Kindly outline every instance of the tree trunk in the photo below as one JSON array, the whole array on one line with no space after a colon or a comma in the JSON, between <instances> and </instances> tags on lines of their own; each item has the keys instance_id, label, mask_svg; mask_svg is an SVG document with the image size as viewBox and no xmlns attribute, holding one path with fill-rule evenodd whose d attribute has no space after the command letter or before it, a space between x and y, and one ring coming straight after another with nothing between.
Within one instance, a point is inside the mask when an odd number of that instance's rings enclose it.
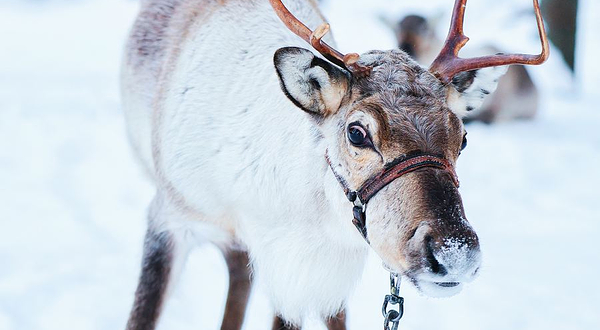
<instances>
[{"instance_id":1,"label":"tree trunk","mask_svg":"<svg viewBox=\"0 0 600 330\"><path fill-rule=\"evenodd\" d=\"M569 67L574 70L576 30L578 0L543 0L541 5L544 17L547 24L548 35L553 44L559 49Z\"/></svg>"}]
</instances>

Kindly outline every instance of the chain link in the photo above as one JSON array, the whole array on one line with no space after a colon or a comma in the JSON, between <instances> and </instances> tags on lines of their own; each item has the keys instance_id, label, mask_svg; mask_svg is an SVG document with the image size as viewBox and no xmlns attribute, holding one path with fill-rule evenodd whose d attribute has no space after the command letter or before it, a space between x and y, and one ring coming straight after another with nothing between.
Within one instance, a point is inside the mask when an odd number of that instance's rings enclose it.
<instances>
[{"instance_id":1,"label":"chain link","mask_svg":"<svg viewBox=\"0 0 600 330\"><path fill-rule=\"evenodd\" d=\"M399 322L403 315L404 311L403 302L404 304L404 298L399 296L399 292L401 281L399 275L394 273L390 273L390 294L385 296L382 308L382 313L384 317L384 330L397 330ZM394 305L398 305L398 310L393 309ZM391 305L389 311L388 309L388 305Z\"/></svg>"}]
</instances>

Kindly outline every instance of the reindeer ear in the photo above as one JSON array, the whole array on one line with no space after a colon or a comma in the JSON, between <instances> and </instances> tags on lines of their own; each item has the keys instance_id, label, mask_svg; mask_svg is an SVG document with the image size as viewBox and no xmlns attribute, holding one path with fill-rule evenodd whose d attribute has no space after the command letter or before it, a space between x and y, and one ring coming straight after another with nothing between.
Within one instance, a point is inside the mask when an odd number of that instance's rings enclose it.
<instances>
[{"instance_id":1,"label":"reindeer ear","mask_svg":"<svg viewBox=\"0 0 600 330\"><path fill-rule=\"evenodd\" d=\"M339 108L344 97L348 91L350 80L349 74L326 61L317 57L311 52L303 48L291 47L286 47L276 50L274 57L274 64L279 77L282 89L289 99L297 106L311 114L325 117L336 112Z\"/></svg>"},{"instance_id":2,"label":"reindeer ear","mask_svg":"<svg viewBox=\"0 0 600 330\"><path fill-rule=\"evenodd\" d=\"M452 83L448 90L447 102L449 107L459 118L463 118L471 111L476 110L481 106L488 95L495 91L499 79L507 70L509 66L502 66L498 67L492 67L459 73L452 79Z\"/></svg>"}]
</instances>

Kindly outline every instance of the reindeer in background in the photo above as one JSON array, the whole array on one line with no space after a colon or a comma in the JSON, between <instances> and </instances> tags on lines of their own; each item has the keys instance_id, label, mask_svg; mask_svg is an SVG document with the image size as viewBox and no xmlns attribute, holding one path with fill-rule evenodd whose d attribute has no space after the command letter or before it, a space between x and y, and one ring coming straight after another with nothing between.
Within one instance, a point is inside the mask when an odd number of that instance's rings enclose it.
<instances>
[{"instance_id":1,"label":"reindeer in background","mask_svg":"<svg viewBox=\"0 0 600 330\"><path fill-rule=\"evenodd\" d=\"M495 93L486 100L480 108L469 111L465 117L466 121L476 120L488 123L506 121L517 119L532 119L538 111L539 93L524 65L514 65L509 67L506 74L500 79ZM442 47L442 42L436 34L434 25L430 20L418 15L408 15L396 24L386 21L389 26L393 27L400 48L422 65L430 65ZM492 46L486 46L473 50L477 54L485 53L489 54L500 53L500 50Z\"/></svg>"},{"instance_id":2,"label":"reindeer in background","mask_svg":"<svg viewBox=\"0 0 600 330\"><path fill-rule=\"evenodd\" d=\"M543 49L540 55L507 55L462 59L455 56L466 41L461 29L465 0L457 0L452 27L446 46L428 71L399 49L345 55L334 49L328 26L314 1L306 0L223 0L146 0L143 4L127 43L122 74L122 97L130 140L138 159L156 185L156 195L150 206L141 273L127 330L154 330L178 271L182 268L189 250L197 244L213 243L223 251L229 271L230 286L221 330L241 329L251 285L250 269L267 284L265 288L275 309L274 330L301 327L304 319L315 316L327 322L328 329L344 329L344 306L363 269L369 247L377 253L389 270L407 279L428 296L452 296L476 276L481 261L478 237L465 217L454 166L467 141L461 117L493 91L504 65L516 63L540 64L548 57L547 44L536 0L535 4ZM306 49L307 41L319 54Z\"/></svg>"}]
</instances>

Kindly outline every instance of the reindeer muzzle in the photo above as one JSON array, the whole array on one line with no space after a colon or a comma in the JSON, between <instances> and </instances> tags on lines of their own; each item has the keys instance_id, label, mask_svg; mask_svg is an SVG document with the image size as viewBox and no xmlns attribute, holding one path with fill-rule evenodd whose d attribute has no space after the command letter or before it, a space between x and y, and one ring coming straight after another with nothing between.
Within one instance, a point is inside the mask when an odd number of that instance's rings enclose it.
<instances>
[{"instance_id":1,"label":"reindeer muzzle","mask_svg":"<svg viewBox=\"0 0 600 330\"><path fill-rule=\"evenodd\" d=\"M353 203L353 223L364 238L368 243L366 221L366 210L367 204L373 196L390 183L404 175L422 168L430 167L440 169L449 173L455 186L459 188L459 181L454 168L449 161L440 156L436 155L420 153L413 153L397 159L386 165L383 171L373 176L367 180L356 190L351 190L344 179L336 172L326 152L325 157L334 175L342 187L348 200Z\"/></svg>"}]
</instances>

